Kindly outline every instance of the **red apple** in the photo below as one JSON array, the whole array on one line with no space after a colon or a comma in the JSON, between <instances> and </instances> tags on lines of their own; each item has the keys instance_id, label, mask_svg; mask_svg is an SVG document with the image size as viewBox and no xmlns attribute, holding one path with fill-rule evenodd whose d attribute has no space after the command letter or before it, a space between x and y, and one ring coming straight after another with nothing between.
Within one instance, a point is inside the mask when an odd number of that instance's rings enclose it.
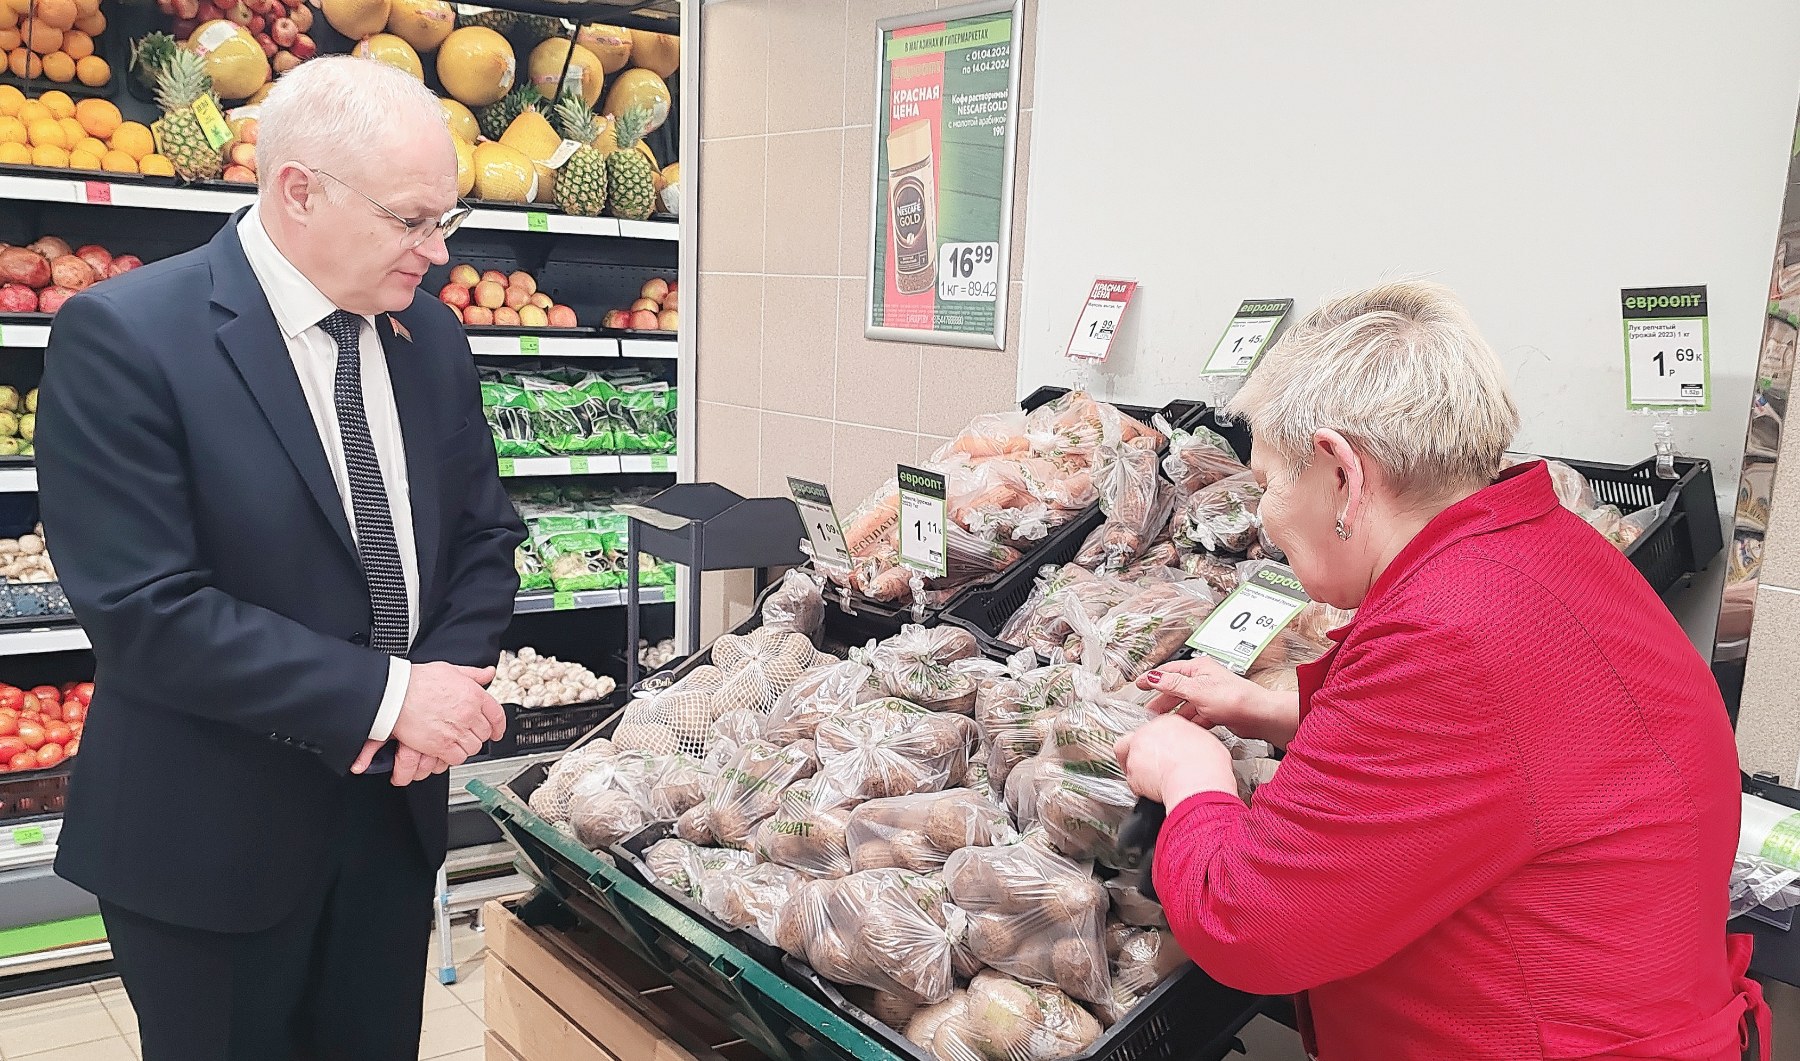
<instances>
[{"instance_id":1,"label":"red apple","mask_svg":"<svg viewBox=\"0 0 1800 1061\"><path fill-rule=\"evenodd\" d=\"M39 307L39 297L36 291L23 285L9 283L0 287L0 312L17 313L25 313L36 312Z\"/></svg>"},{"instance_id":2,"label":"red apple","mask_svg":"<svg viewBox=\"0 0 1800 1061\"><path fill-rule=\"evenodd\" d=\"M678 331L678 311L665 308L658 316L659 330Z\"/></svg>"},{"instance_id":3,"label":"red apple","mask_svg":"<svg viewBox=\"0 0 1800 1061\"><path fill-rule=\"evenodd\" d=\"M530 304L547 311L555 304L553 299L548 295L540 290L532 294L530 298Z\"/></svg>"},{"instance_id":4,"label":"red apple","mask_svg":"<svg viewBox=\"0 0 1800 1061\"><path fill-rule=\"evenodd\" d=\"M483 271L479 279L484 282L492 282L497 284L503 288L507 286L508 281L506 275L496 270Z\"/></svg>"},{"instance_id":5,"label":"red apple","mask_svg":"<svg viewBox=\"0 0 1800 1061\"><path fill-rule=\"evenodd\" d=\"M494 322L493 310L480 305L469 305L462 310L462 316L465 325L471 327L482 327L491 326Z\"/></svg>"},{"instance_id":6,"label":"red apple","mask_svg":"<svg viewBox=\"0 0 1800 1061\"><path fill-rule=\"evenodd\" d=\"M290 51L283 50L277 52L272 61L271 65L277 77L284 74L300 65L300 60Z\"/></svg>"},{"instance_id":7,"label":"red apple","mask_svg":"<svg viewBox=\"0 0 1800 1061\"><path fill-rule=\"evenodd\" d=\"M630 312L623 310L610 310L603 317L602 328L614 330L622 330L630 327Z\"/></svg>"},{"instance_id":8,"label":"red apple","mask_svg":"<svg viewBox=\"0 0 1800 1061\"><path fill-rule=\"evenodd\" d=\"M535 305L529 304L517 309L520 325L524 327L541 328L548 326L548 318L545 310Z\"/></svg>"},{"instance_id":9,"label":"red apple","mask_svg":"<svg viewBox=\"0 0 1800 1061\"><path fill-rule=\"evenodd\" d=\"M90 244L82 247L75 251L76 256L80 258L91 266L97 276L104 277L108 275L113 259L112 255L105 248Z\"/></svg>"},{"instance_id":10,"label":"red apple","mask_svg":"<svg viewBox=\"0 0 1800 1061\"><path fill-rule=\"evenodd\" d=\"M58 287L49 287L40 292L38 296L38 311L49 314L55 314L68 299L74 296L77 292L68 288Z\"/></svg>"},{"instance_id":11,"label":"red apple","mask_svg":"<svg viewBox=\"0 0 1800 1061\"><path fill-rule=\"evenodd\" d=\"M504 299L506 307L515 311L530 304L531 293L522 288L515 286L507 286Z\"/></svg>"},{"instance_id":12,"label":"red apple","mask_svg":"<svg viewBox=\"0 0 1800 1061\"><path fill-rule=\"evenodd\" d=\"M261 27L250 28L254 38L265 53L265 57L272 59L280 49L271 36ZM254 22L262 22L262 16L256 16Z\"/></svg>"},{"instance_id":13,"label":"red apple","mask_svg":"<svg viewBox=\"0 0 1800 1061\"><path fill-rule=\"evenodd\" d=\"M658 277L647 281L642 287L640 293L641 297L660 303L670 291L670 284L665 279Z\"/></svg>"},{"instance_id":14,"label":"red apple","mask_svg":"<svg viewBox=\"0 0 1800 1061\"><path fill-rule=\"evenodd\" d=\"M285 48L292 46L299 34L299 28L292 18L285 17L277 17L271 25L269 34L280 47Z\"/></svg>"},{"instance_id":15,"label":"red apple","mask_svg":"<svg viewBox=\"0 0 1800 1061\"><path fill-rule=\"evenodd\" d=\"M658 318L656 313L647 309L632 311L629 327L633 330L657 330L659 326Z\"/></svg>"},{"instance_id":16,"label":"red apple","mask_svg":"<svg viewBox=\"0 0 1800 1061\"><path fill-rule=\"evenodd\" d=\"M474 301L478 304L491 310L501 308L506 302L505 289L502 284L489 279L484 279L474 287Z\"/></svg>"},{"instance_id":17,"label":"red apple","mask_svg":"<svg viewBox=\"0 0 1800 1061\"><path fill-rule=\"evenodd\" d=\"M657 301L649 298L639 298L633 302L629 308L634 313L638 311L647 310L653 312L660 310L661 306Z\"/></svg>"},{"instance_id":18,"label":"red apple","mask_svg":"<svg viewBox=\"0 0 1800 1061\"><path fill-rule=\"evenodd\" d=\"M438 296L440 301L459 310L470 305L471 301L471 290L466 286L453 282L445 285L440 291Z\"/></svg>"},{"instance_id":19,"label":"red apple","mask_svg":"<svg viewBox=\"0 0 1800 1061\"><path fill-rule=\"evenodd\" d=\"M523 271L515 271L506 279L507 285L523 288L528 295L537 292L537 284L535 280L530 274Z\"/></svg>"},{"instance_id":20,"label":"red apple","mask_svg":"<svg viewBox=\"0 0 1800 1061\"><path fill-rule=\"evenodd\" d=\"M116 276L143 266L142 260L134 255L123 255L114 258L108 272L108 276Z\"/></svg>"},{"instance_id":21,"label":"red apple","mask_svg":"<svg viewBox=\"0 0 1800 1061\"><path fill-rule=\"evenodd\" d=\"M514 308L504 306L494 310L493 323L497 326L518 327L522 324L519 314Z\"/></svg>"},{"instance_id":22,"label":"red apple","mask_svg":"<svg viewBox=\"0 0 1800 1061\"><path fill-rule=\"evenodd\" d=\"M662 301L662 307L667 310L679 309L678 289L672 284L666 296Z\"/></svg>"},{"instance_id":23,"label":"red apple","mask_svg":"<svg viewBox=\"0 0 1800 1061\"><path fill-rule=\"evenodd\" d=\"M303 32L288 49L297 60L304 61L313 57L317 52L317 48L312 38Z\"/></svg>"},{"instance_id":24,"label":"red apple","mask_svg":"<svg viewBox=\"0 0 1800 1061\"><path fill-rule=\"evenodd\" d=\"M304 0L290 7L290 16L294 21L300 32L304 35L313 27L313 15L311 7Z\"/></svg>"},{"instance_id":25,"label":"red apple","mask_svg":"<svg viewBox=\"0 0 1800 1061\"><path fill-rule=\"evenodd\" d=\"M450 275L450 282L467 287L472 288L481 280L480 274L469 264L459 264L452 269Z\"/></svg>"},{"instance_id":26,"label":"red apple","mask_svg":"<svg viewBox=\"0 0 1800 1061\"><path fill-rule=\"evenodd\" d=\"M254 14L244 0L238 0L223 9L224 18L241 26L247 27Z\"/></svg>"},{"instance_id":27,"label":"red apple","mask_svg":"<svg viewBox=\"0 0 1800 1061\"><path fill-rule=\"evenodd\" d=\"M562 305L553 305L547 310L548 326L558 328L573 328L578 326L577 317L572 308Z\"/></svg>"}]
</instances>

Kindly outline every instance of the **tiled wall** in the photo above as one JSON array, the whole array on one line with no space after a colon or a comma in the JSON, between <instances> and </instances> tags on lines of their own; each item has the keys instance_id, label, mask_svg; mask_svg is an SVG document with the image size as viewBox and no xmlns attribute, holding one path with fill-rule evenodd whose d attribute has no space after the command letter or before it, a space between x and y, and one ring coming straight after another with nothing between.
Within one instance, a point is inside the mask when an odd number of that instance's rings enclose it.
<instances>
[{"instance_id":1,"label":"tiled wall","mask_svg":"<svg viewBox=\"0 0 1800 1061\"><path fill-rule=\"evenodd\" d=\"M891 475L897 462L920 460L977 413L1011 406L1017 399L1025 203L1031 124L1033 5L1025 7L1006 351L992 351L871 341L862 336L870 219L877 19L934 9L933 0L716 0L702 6L698 343L698 476L747 494L784 495L787 474L827 482L843 511ZM745 598L741 579L723 593L715 578L703 590L709 632L738 615Z\"/></svg>"},{"instance_id":2,"label":"tiled wall","mask_svg":"<svg viewBox=\"0 0 1800 1061\"><path fill-rule=\"evenodd\" d=\"M1770 518L1765 540L1737 731L1741 768L1748 772L1771 771L1787 786L1800 785L1800 710L1796 710L1795 677L1800 671L1800 431L1784 431L1775 471Z\"/></svg>"}]
</instances>

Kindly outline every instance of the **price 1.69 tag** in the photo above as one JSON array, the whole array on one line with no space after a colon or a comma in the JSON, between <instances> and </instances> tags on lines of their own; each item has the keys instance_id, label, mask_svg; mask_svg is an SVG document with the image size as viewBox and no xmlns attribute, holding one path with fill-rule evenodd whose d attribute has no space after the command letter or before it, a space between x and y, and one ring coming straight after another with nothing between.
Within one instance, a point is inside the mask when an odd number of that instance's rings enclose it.
<instances>
[{"instance_id":1,"label":"price 1.69 tag","mask_svg":"<svg viewBox=\"0 0 1800 1061\"><path fill-rule=\"evenodd\" d=\"M813 548L813 554L818 566L848 569L851 559L841 525L826 486L789 476L788 481L790 492L801 515Z\"/></svg>"},{"instance_id":2,"label":"price 1.69 tag","mask_svg":"<svg viewBox=\"0 0 1800 1061\"><path fill-rule=\"evenodd\" d=\"M998 244L994 242L979 243L946 243L940 247L937 274L939 281L938 298L945 301L996 302L999 283L999 263Z\"/></svg>"},{"instance_id":3,"label":"price 1.69 tag","mask_svg":"<svg viewBox=\"0 0 1800 1061\"><path fill-rule=\"evenodd\" d=\"M928 576L943 577L947 574L946 508L946 481L943 474L902 465L898 469L900 500L900 559L903 564Z\"/></svg>"},{"instance_id":4,"label":"price 1.69 tag","mask_svg":"<svg viewBox=\"0 0 1800 1061\"><path fill-rule=\"evenodd\" d=\"M1301 610L1310 600L1291 570L1284 565L1265 562L1254 570L1206 619L1187 642L1191 648L1219 662L1236 673L1243 674L1270 642Z\"/></svg>"},{"instance_id":5,"label":"price 1.69 tag","mask_svg":"<svg viewBox=\"0 0 1800 1061\"><path fill-rule=\"evenodd\" d=\"M1246 374L1252 370L1294 304L1292 298L1243 301L1201 370L1203 374Z\"/></svg>"},{"instance_id":6,"label":"price 1.69 tag","mask_svg":"<svg viewBox=\"0 0 1800 1061\"><path fill-rule=\"evenodd\" d=\"M1688 408L1700 410L1710 409L1710 381L1709 332L1706 286L1623 289L1621 303L1624 322L1627 404L1629 409Z\"/></svg>"}]
</instances>

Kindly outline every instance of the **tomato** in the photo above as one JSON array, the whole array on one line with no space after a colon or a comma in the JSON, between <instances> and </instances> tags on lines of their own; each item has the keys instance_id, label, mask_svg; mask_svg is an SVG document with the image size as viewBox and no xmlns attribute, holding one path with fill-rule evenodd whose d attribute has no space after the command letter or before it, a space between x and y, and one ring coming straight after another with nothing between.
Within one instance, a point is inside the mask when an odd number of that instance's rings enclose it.
<instances>
[{"instance_id":1,"label":"tomato","mask_svg":"<svg viewBox=\"0 0 1800 1061\"><path fill-rule=\"evenodd\" d=\"M58 764L66 757L62 745L55 743L47 743L36 751L36 761L39 767L50 767Z\"/></svg>"},{"instance_id":2,"label":"tomato","mask_svg":"<svg viewBox=\"0 0 1800 1061\"><path fill-rule=\"evenodd\" d=\"M45 721L61 721L63 717L63 709L60 701L49 699L40 699L40 717Z\"/></svg>"},{"instance_id":3,"label":"tomato","mask_svg":"<svg viewBox=\"0 0 1800 1061\"><path fill-rule=\"evenodd\" d=\"M0 712L0 738L10 737L18 733L18 717L8 712Z\"/></svg>"},{"instance_id":4,"label":"tomato","mask_svg":"<svg viewBox=\"0 0 1800 1061\"><path fill-rule=\"evenodd\" d=\"M69 741L65 748L65 758L73 758L77 754L80 742L78 735Z\"/></svg>"},{"instance_id":5,"label":"tomato","mask_svg":"<svg viewBox=\"0 0 1800 1061\"><path fill-rule=\"evenodd\" d=\"M45 743L46 737L43 726L40 722L30 719L25 719L20 722L18 736L28 749L36 750Z\"/></svg>"},{"instance_id":6,"label":"tomato","mask_svg":"<svg viewBox=\"0 0 1800 1061\"><path fill-rule=\"evenodd\" d=\"M77 721L66 723L71 733L78 737L83 731L85 722L78 720Z\"/></svg>"},{"instance_id":7,"label":"tomato","mask_svg":"<svg viewBox=\"0 0 1800 1061\"><path fill-rule=\"evenodd\" d=\"M64 695L55 686L47 685L40 685L28 690L41 700L53 700L60 702Z\"/></svg>"},{"instance_id":8,"label":"tomato","mask_svg":"<svg viewBox=\"0 0 1800 1061\"><path fill-rule=\"evenodd\" d=\"M72 735L70 728L62 722L47 722L44 728L47 744L65 745Z\"/></svg>"},{"instance_id":9,"label":"tomato","mask_svg":"<svg viewBox=\"0 0 1800 1061\"><path fill-rule=\"evenodd\" d=\"M63 720L70 723L78 723L84 721L88 710L86 703L79 700L72 700L64 705Z\"/></svg>"},{"instance_id":10,"label":"tomato","mask_svg":"<svg viewBox=\"0 0 1800 1061\"><path fill-rule=\"evenodd\" d=\"M21 713L25 716L36 716L40 714L41 708L41 703L38 697L31 693L25 693L23 699Z\"/></svg>"},{"instance_id":11,"label":"tomato","mask_svg":"<svg viewBox=\"0 0 1800 1061\"><path fill-rule=\"evenodd\" d=\"M16 712L22 709L25 693L21 690L12 686L0 686L0 708L9 709Z\"/></svg>"},{"instance_id":12,"label":"tomato","mask_svg":"<svg viewBox=\"0 0 1800 1061\"><path fill-rule=\"evenodd\" d=\"M22 739L15 736L9 736L0 738L0 763L5 763L21 752L28 751Z\"/></svg>"},{"instance_id":13,"label":"tomato","mask_svg":"<svg viewBox=\"0 0 1800 1061\"><path fill-rule=\"evenodd\" d=\"M77 684L75 690L75 696L85 704L90 702L95 689L95 684L91 681Z\"/></svg>"},{"instance_id":14,"label":"tomato","mask_svg":"<svg viewBox=\"0 0 1800 1061\"><path fill-rule=\"evenodd\" d=\"M59 688L61 696L66 699L74 688L77 683L72 681L63 683Z\"/></svg>"},{"instance_id":15,"label":"tomato","mask_svg":"<svg viewBox=\"0 0 1800 1061\"><path fill-rule=\"evenodd\" d=\"M38 768L37 758L34 752L24 751L13 756L9 763L10 770L32 770Z\"/></svg>"}]
</instances>

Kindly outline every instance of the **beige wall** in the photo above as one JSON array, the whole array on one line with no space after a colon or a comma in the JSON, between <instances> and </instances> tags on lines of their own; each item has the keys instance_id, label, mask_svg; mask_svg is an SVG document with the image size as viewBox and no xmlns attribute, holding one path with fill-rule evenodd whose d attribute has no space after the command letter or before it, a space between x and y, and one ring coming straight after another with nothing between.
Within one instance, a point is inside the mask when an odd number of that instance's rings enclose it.
<instances>
[{"instance_id":1,"label":"beige wall","mask_svg":"<svg viewBox=\"0 0 1800 1061\"><path fill-rule=\"evenodd\" d=\"M976 413L1011 406L1018 396L1018 338L1032 96L1034 19L1030 2L1025 7L1007 350L995 351L870 341L862 337L870 218L877 19L934 9L932 0L719 0L702 6L700 102L698 366L698 475L748 495L785 495L785 476L792 474L828 483L843 511L905 463L923 458ZM703 590L708 632L741 615L748 580L733 580L729 594L712 578Z\"/></svg>"}]
</instances>

